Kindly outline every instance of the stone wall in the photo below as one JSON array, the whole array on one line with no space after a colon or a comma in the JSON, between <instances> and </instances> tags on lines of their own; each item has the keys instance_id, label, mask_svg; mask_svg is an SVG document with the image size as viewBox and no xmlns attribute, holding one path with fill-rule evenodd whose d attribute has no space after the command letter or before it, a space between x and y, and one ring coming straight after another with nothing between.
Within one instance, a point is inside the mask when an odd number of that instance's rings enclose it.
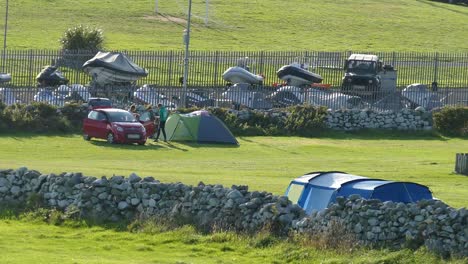
<instances>
[{"instance_id":1,"label":"stone wall","mask_svg":"<svg viewBox=\"0 0 468 264\"><path fill-rule=\"evenodd\" d=\"M165 217L171 220L182 220L202 227L219 226L223 228L246 232L255 232L267 226L277 232L284 234L290 231L318 234L327 231L330 221L335 220L341 222L348 233L354 234L357 240L362 244L398 247L408 241L420 245L424 244L430 249L440 254L447 255L468 256L468 214L466 209L454 209L439 201L422 201L416 204L409 204L364 200L355 195L346 200L340 197L326 210L307 216L299 206L293 204L284 196L277 196L270 193L257 191L249 192L247 186L234 186L225 189L222 185L207 185L200 183L196 186L191 186L180 183L162 183L151 177L142 178L133 173L128 177L118 176L97 178L84 176L80 173L45 174L24 168L0 170L0 204L23 204L32 196L40 197L45 206L62 210L76 209L84 217L97 217L103 221L131 220L140 215Z\"/></svg>"},{"instance_id":2,"label":"stone wall","mask_svg":"<svg viewBox=\"0 0 468 264\"><path fill-rule=\"evenodd\" d=\"M330 129L349 131L363 129L386 129L409 130L432 130L432 112L426 111L421 107L419 107L415 110L407 109L403 109L400 111L375 111L367 109L348 109L334 110L330 109L327 111L326 124ZM286 119L290 113L285 109L272 109L268 110L231 110L231 112L239 118L245 120L250 117L250 112L253 111L267 116Z\"/></svg>"},{"instance_id":3,"label":"stone wall","mask_svg":"<svg viewBox=\"0 0 468 264\"><path fill-rule=\"evenodd\" d=\"M379 112L368 110L329 110L327 118L327 126L333 129L344 130L375 129L387 129L410 130L432 130L432 116L431 112L426 112L423 108L419 108L416 110L404 109L398 112L390 111Z\"/></svg>"},{"instance_id":4,"label":"stone wall","mask_svg":"<svg viewBox=\"0 0 468 264\"><path fill-rule=\"evenodd\" d=\"M384 202L374 199L368 200L362 199L357 195L351 195L347 200L342 197L338 197L336 203L319 213L315 212L310 216L293 222L292 227L299 232L326 232L330 222L334 220L339 222L361 242L368 245L389 246L393 248L400 248L404 246L416 246L425 245L429 249L445 256L453 255L468 256L468 212L465 208L455 209L438 200L423 200L416 203L405 204L388 201Z\"/></svg>"}]
</instances>

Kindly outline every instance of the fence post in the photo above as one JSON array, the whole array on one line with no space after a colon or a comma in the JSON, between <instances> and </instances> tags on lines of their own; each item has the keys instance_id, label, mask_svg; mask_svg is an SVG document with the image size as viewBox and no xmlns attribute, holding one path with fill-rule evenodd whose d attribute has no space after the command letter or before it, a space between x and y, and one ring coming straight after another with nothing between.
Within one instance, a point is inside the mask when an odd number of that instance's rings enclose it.
<instances>
[{"instance_id":1,"label":"fence post","mask_svg":"<svg viewBox=\"0 0 468 264\"><path fill-rule=\"evenodd\" d=\"M172 85L171 83L172 77L171 79L172 75L173 61L174 57L173 55L173 51L171 50L169 54L170 57L168 71L168 78L167 85Z\"/></svg>"},{"instance_id":2,"label":"fence post","mask_svg":"<svg viewBox=\"0 0 468 264\"><path fill-rule=\"evenodd\" d=\"M214 83L213 81L212 86L218 86L219 80L219 75L218 77L219 71L218 69L219 65L219 52L217 51L215 51L214 73Z\"/></svg>"},{"instance_id":3,"label":"fence post","mask_svg":"<svg viewBox=\"0 0 468 264\"><path fill-rule=\"evenodd\" d=\"M467 175L468 177L468 153L457 153L456 155L455 168L455 172L458 174Z\"/></svg>"},{"instance_id":4,"label":"fence post","mask_svg":"<svg viewBox=\"0 0 468 264\"><path fill-rule=\"evenodd\" d=\"M31 48L29 51L29 67L28 82L28 86L31 87L34 85L31 83L34 78L33 75L33 58L34 58L33 54L33 50Z\"/></svg>"},{"instance_id":5,"label":"fence post","mask_svg":"<svg viewBox=\"0 0 468 264\"><path fill-rule=\"evenodd\" d=\"M434 76L433 83L437 83L438 67L439 54L437 51L435 55L434 70Z\"/></svg>"}]
</instances>

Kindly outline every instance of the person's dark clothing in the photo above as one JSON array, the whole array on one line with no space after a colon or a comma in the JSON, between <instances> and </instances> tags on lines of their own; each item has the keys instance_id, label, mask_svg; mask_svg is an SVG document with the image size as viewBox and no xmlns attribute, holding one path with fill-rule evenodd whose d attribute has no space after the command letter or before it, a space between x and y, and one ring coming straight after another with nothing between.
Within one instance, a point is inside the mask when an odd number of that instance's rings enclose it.
<instances>
[{"instance_id":1,"label":"person's dark clothing","mask_svg":"<svg viewBox=\"0 0 468 264\"><path fill-rule=\"evenodd\" d=\"M165 126L166 121L160 121L159 124L159 126L157 134L155 141L157 141L159 138L161 130L164 137L164 141L168 140L167 139L166 137Z\"/></svg>"},{"instance_id":2,"label":"person's dark clothing","mask_svg":"<svg viewBox=\"0 0 468 264\"><path fill-rule=\"evenodd\" d=\"M160 134L161 130L162 132L164 137L164 141L168 140L167 139L165 129L165 124L168 117L168 112L166 108L167 107L161 106L159 109L159 125L157 135L155 141L158 141Z\"/></svg>"}]
</instances>

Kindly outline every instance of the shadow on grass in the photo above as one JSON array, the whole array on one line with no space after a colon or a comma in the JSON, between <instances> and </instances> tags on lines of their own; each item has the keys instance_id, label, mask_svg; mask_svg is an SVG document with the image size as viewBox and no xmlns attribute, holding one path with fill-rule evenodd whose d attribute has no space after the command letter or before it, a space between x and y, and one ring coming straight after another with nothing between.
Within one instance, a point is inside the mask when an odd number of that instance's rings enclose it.
<instances>
[{"instance_id":1,"label":"shadow on grass","mask_svg":"<svg viewBox=\"0 0 468 264\"><path fill-rule=\"evenodd\" d=\"M135 144L110 144L105 141L101 140L92 140L88 142L96 146L106 147L129 150L157 150L170 149L177 150L185 152L189 150L180 146L186 146L192 148L224 148L222 149L231 148L238 148L238 145L214 144L206 144L190 142L185 142L183 141L175 143L171 142L164 142L160 141L156 143L149 139L146 144L142 146Z\"/></svg>"},{"instance_id":2,"label":"shadow on grass","mask_svg":"<svg viewBox=\"0 0 468 264\"><path fill-rule=\"evenodd\" d=\"M193 148L218 148L227 149L234 148L238 148L241 146L239 145L230 144L214 143L203 143L184 141L177 141L177 144L184 145ZM166 142L164 143L170 146L175 146L170 142Z\"/></svg>"},{"instance_id":3,"label":"shadow on grass","mask_svg":"<svg viewBox=\"0 0 468 264\"><path fill-rule=\"evenodd\" d=\"M31 138L44 136L46 137L50 136L59 137L69 138L74 137L79 134L73 133L43 133L25 132L0 132L0 138L9 138L18 139L18 140L22 138Z\"/></svg>"},{"instance_id":4,"label":"shadow on grass","mask_svg":"<svg viewBox=\"0 0 468 264\"><path fill-rule=\"evenodd\" d=\"M334 139L348 139L371 140L377 140L381 139L390 140L431 140L446 141L451 139L433 131L412 131L390 130L379 130L365 129L367 130L353 131L329 131L325 133L321 133L315 138Z\"/></svg>"},{"instance_id":5,"label":"shadow on grass","mask_svg":"<svg viewBox=\"0 0 468 264\"><path fill-rule=\"evenodd\" d=\"M188 151L188 149L182 148L176 145L172 144L168 142L164 142L163 144L154 142L152 140L148 140L146 144L144 145L130 144L132 143L124 144L110 144L105 141L97 140L90 140L89 143L96 146L103 147L119 149L130 150L140 151L143 150L158 150L171 149L183 151Z\"/></svg>"},{"instance_id":6,"label":"shadow on grass","mask_svg":"<svg viewBox=\"0 0 468 264\"><path fill-rule=\"evenodd\" d=\"M380 130L343 131L325 130L327 131L318 131L311 135L305 136L295 135L290 137L295 137L315 139L324 139L349 140L353 139L364 140L432 140L445 141L449 140L453 138L468 139L468 138L456 137L450 137L444 136L436 132L432 131L418 131ZM238 136L238 138L244 141L249 142L255 142L247 138L251 136ZM267 136L270 137L286 137L283 135L278 135L276 136Z\"/></svg>"},{"instance_id":7,"label":"shadow on grass","mask_svg":"<svg viewBox=\"0 0 468 264\"><path fill-rule=\"evenodd\" d=\"M453 4L438 2L442 4L439 5L426 0L417 0L418 2L429 5L432 7L441 9L453 12L459 14L463 15L468 16L468 13L457 10L452 9L452 7L460 6L462 7L466 7L466 6L459 4L461 5L455 5Z\"/></svg>"},{"instance_id":8,"label":"shadow on grass","mask_svg":"<svg viewBox=\"0 0 468 264\"><path fill-rule=\"evenodd\" d=\"M376 140L380 139L391 140L433 140L446 141L453 138L468 139L468 137L448 137L434 131L410 131L388 130L379 130L365 129L367 130L351 131L340 131L330 130L318 131L308 136L299 136L295 135L294 137L327 139L345 139ZM109 144L104 141L96 141L92 140L93 144L101 146L109 146L119 148L139 149L136 147L141 147L140 149L154 149L171 148L186 151L188 150L179 147L170 142L154 142L149 138L145 146L138 146L135 144ZM0 134L0 138L12 138L18 140L22 138L46 137L48 136L70 138L82 135L81 134L71 133L44 133L22 132L4 132ZM238 148L239 145L208 143L201 143L185 141L173 142L179 145L185 145L192 148ZM252 142L247 139L250 136L236 136L236 137L248 142ZM285 135L272 136L275 137L285 137Z\"/></svg>"}]
</instances>

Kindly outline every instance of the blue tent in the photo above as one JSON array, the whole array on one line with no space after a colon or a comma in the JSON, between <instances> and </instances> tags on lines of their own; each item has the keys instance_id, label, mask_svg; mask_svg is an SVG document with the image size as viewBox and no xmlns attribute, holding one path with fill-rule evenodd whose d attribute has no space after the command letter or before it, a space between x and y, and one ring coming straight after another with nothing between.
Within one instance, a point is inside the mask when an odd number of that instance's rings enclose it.
<instances>
[{"instance_id":1,"label":"blue tent","mask_svg":"<svg viewBox=\"0 0 468 264\"><path fill-rule=\"evenodd\" d=\"M433 199L432 195L428 187L419 184L407 182L397 182L366 178L366 177L348 174L343 172L333 171L327 172L313 172L297 178L292 181L287 189L286 194L293 203L297 203L300 206L309 214L313 211L319 211L327 208L329 204L335 202L337 197L341 196L347 197L353 194L357 194L366 199L378 199L382 201L388 201L408 203L425 199L428 200Z\"/></svg>"}]
</instances>

